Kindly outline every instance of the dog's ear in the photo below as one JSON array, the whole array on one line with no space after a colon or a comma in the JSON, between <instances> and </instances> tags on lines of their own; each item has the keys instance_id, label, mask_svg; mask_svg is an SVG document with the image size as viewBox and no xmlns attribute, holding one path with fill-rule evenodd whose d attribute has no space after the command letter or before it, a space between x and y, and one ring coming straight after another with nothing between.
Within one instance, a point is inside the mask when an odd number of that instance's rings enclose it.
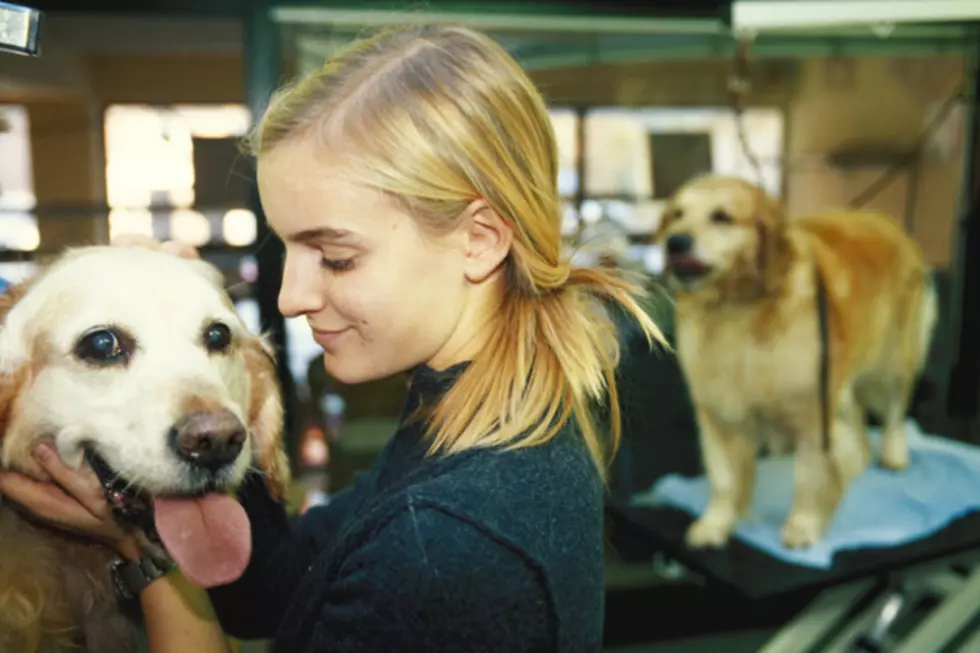
<instances>
[{"instance_id":1,"label":"dog's ear","mask_svg":"<svg viewBox=\"0 0 980 653\"><path fill-rule=\"evenodd\" d=\"M280 385L278 381L275 357L271 347L263 337L249 337L244 348L246 368L249 375L249 394L248 421L254 450L255 464L264 472L270 494L278 500L284 500L290 479L290 465L282 446L284 412Z\"/></svg>"},{"instance_id":2,"label":"dog's ear","mask_svg":"<svg viewBox=\"0 0 980 653\"><path fill-rule=\"evenodd\" d=\"M665 236L667 230L673 222L677 221L681 216L680 210L675 207L671 201L668 201L661 214L656 226L651 235L649 242L655 244L661 242Z\"/></svg>"},{"instance_id":3,"label":"dog's ear","mask_svg":"<svg viewBox=\"0 0 980 653\"><path fill-rule=\"evenodd\" d=\"M22 388L26 382L27 371L24 367L10 372L0 371L0 449L2 449L2 442L12 420L16 402Z\"/></svg>"},{"instance_id":4,"label":"dog's ear","mask_svg":"<svg viewBox=\"0 0 980 653\"><path fill-rule=\"evenodd\" d=\"M783 272L779 264L786 250L785 227L785 220L780 206L760 188L756 193L754 218L757 232L757 265L759 273L767 282L770 274L780 278ZM779 278L774 278L778 284Z\"/></svg>"},{"instance_id":5,"label":"dog's ear","mask_svg":"<svg viewBox=\"0 0 980 653\"><path fill-rule=\"evenodd\" d=\"M2 354L6 347L0 345L0 440L1 444L13 417L16 401L22 390L30 382L31 374L31 367L23 362L14 362L4 359ZM10 287L0 294L0 344L3 345L6 317L15 304L26 294L30 287L29 283L22 283ZM8 339L12 335L7 333ZM20 350L18 354L24 353Z\"/></svg>"}]
</instances>

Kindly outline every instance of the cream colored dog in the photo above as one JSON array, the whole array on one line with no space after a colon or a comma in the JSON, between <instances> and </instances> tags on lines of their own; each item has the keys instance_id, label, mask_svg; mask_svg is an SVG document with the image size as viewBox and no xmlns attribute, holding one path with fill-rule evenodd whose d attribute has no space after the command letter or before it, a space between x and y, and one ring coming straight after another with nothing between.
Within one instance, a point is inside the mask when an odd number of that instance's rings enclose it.
<instances>
[{"instance_id":1,"label":"cream colored dog","mask_svg":"<svg viewBox=\"0 0 980 653\"><path fill-rule=\"evenodd\" d=\"M231 495L252 465L263 471L274 495L282 497L289 470L280 446L282 411L274 361L264 340L248 331L223 289L221 274L208 264L141 248L89 247L71 251L0 299L0 466L45 478L30 452L40 441L52 441L63 460L76 467L90 463L98 472L119 519L130 529L143 531L146 546L157 558L173 557L187 578L205 587L237 579L248 562L251 544L247 516ZM119 610L109 576L110 551L37 522L0 500L0 653L80 651L104 653L133 650L134 630Z\"/></svg>"},{"instance_id":2,"label":"cream colored dog","mask_svg":"<svg viewBox=\"0 0 980 653\"><path fill-rule=\"evenodd\" d=\"M666 248L669 275L676 292L677 352L693 397L711 495L708 507L687 533L693 547L722 546L749 505L752 497L756 459L761 443L776 452L795 451L793 502L781 534L785 547L808 547L819 540L849 483L865 469L870 457L864 421L869 413L883 420L882 465L900 471L910 462L904 422L911 391L925 358L938 313L931 277L918 247L889 216L841 209L799 219L785 220L774 201L758 188L738 179L706 177L689 182L669 200L657 238Z\"/></svg>"}]
</instances>

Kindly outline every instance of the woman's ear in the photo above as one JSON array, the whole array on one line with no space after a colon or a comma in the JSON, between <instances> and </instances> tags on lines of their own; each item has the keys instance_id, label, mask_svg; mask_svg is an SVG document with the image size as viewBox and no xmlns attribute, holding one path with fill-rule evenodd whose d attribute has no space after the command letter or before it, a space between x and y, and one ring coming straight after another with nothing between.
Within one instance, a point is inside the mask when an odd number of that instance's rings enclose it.
<instances>
[{"instance_id":1,"label":"woman's ear","mask_svg":"<svg viewBox=\"0 0 980 653\"><path fill-rule=\"evenodd\" d=\"M492 274L508 256L513 242L513 231L511 225L501 216L482 198L470 203L465 209L464 222L466 230L466 243L464 271L468 280L473 283L480 283Z\"/></svg>"},{"instance_id":2,"label":"woman's ear","mask_svg":"<svg viewBox=\"0 0 980 653\"><path fill-rule=\"evenodd\" d=\"M290 465L282 446L284 411L273 350L263 337L248 337L244 350L246 370L249 376L249 393L248 422L252 443L255 463L264 474L270 494L276 499L284 501L290 479Z\"/></svg>"}]
</instances>

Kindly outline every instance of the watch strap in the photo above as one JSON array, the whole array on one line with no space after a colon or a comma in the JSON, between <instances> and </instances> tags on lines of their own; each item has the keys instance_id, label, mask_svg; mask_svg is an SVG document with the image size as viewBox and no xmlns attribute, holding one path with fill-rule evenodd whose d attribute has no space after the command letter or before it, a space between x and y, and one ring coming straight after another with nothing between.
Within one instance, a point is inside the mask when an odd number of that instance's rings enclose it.
<instances>
[{"instance_id":1,"label":"watch strap","mask_svg":"<svg viewBox=\"0 0 980 653\"><path fill-rule=\"evenodd\" d=\"M160 565L150 557L145 555L136 560L121 559L114 562L111 567L111 573L117 595L125 601L135 600L143 589L170 571L172 566Z\"/></svg>"}]
</instances>

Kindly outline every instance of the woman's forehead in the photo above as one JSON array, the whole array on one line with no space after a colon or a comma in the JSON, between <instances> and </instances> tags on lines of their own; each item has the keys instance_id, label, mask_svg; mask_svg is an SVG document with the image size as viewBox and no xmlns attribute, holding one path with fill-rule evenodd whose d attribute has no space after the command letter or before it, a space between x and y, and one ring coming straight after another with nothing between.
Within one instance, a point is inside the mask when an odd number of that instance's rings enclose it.
<instances>
[{"instance_id":1,"label":"woman's forehead","mask_svg":"<svg viewBox=\"0 0 980 653\"><path fill-rule=\"evenodd\" d=\"M285 145L259 160L259 188L263 206L271 227L283 239L310 240L313 235L335 240L349 239L357 235L368 236L373 232L392 228L394 222L408 218L393 199L381 191L346 180L341 166L308 157L303 149Z\"/></svg>"}]
</instances>

